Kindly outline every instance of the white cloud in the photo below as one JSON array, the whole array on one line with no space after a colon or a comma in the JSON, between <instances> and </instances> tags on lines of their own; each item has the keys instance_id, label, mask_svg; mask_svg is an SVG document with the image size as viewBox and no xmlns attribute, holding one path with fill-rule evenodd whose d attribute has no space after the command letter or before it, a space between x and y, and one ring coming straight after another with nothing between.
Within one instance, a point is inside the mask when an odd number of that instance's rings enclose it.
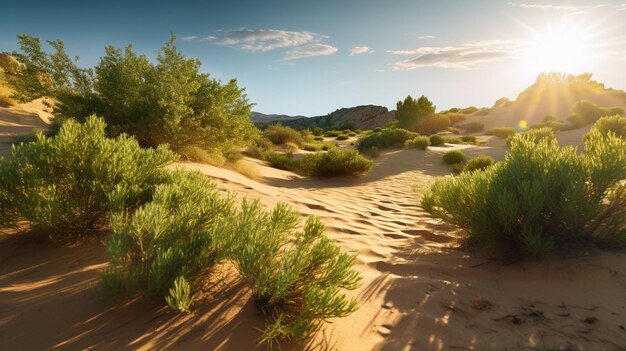
<instances>
[{"instance_id":1,"label":"white cloud","mask_svg":"<svg viewBox=\"0 0 626 351\"><path fill-rule=\"evenodd\" d=\"M293 60L311 57L320 56L327 56L336 54L339 50L335 47L330 45L317 43L313 44L297 47L293 49L286 52L284 56L284 60Z\"/></svg>"},{"instance_id":2,"label":"white cloud","mask_svg":"<svg viewBox=\"0 0 626 351\"><path fill-rule=\"evenodd\" d=\"M215 35L202 37L192 36L184 38L182 40L203 41L213 43L219 45L226 45L234 47L241 50L252 52L264 52L276 49L294 47L320 41L326 37L315 33L303 31L289 31L273 29L242 29L238 30L225 32L220 32Z\"/></svg>"},{"instance_id":3,"label":"white cloud","mask_svg":"<svg viewBox=\"0 0 626 351\"><path fill-rule=\"evenodd\" d=\"M418 39L422 40L429 39L434 39L435 37L436 36L428 35L421 35L423 36L418 36Z\"/></svg>"},{"instance_id":4,"label":"white cloud","mask_svg":"<svg viewBox=\"0 0 626 351\"><path fill-rule=\"evenodd\" d=\"M421 47L410 50L403 50L389 51L392 55L409 56L415 56L411 58L395 62L392 64L395 70L406 70L427 67L453 68L466 69L472 68L480 64L513 56L518 53L523 43L506 40L484 40L478 41L467 42L457 46L431 47Z\"/></svg>"},{"instance_id":5,"label":"white cloud","mask_svg":"<svg viewBox=\"0 0 626 351\"><path fill-rule=\"evenodd\" d=\"M563 5L547 4L519 3L509 2L508 5L521 8L528 9L535 9L542 10L555 11L570 12L579 14L582 13L586 13L590 10L601 8L607 6L606 4L588 5Z\"/></svg>"},{"instance_id":6,"label":"white cloud","mask_svg":"<svg viewBox=\"0 0 626 351\"><path fill-rule=\"evenodd\" d=\"M350 56L353 56L367 53L372 52L369 47L365 46L357 46L350 49Z\"/></svg>"}]
</instances>

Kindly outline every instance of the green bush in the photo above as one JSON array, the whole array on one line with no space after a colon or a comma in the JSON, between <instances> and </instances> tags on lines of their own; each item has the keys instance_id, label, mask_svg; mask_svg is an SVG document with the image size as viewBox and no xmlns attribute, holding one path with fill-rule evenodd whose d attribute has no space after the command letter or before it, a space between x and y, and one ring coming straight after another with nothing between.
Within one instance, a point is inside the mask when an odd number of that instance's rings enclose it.
<instances>
[{"instance_id":1,"label":"green bush","mask_svg":"<svg viewBox=\"0 0 626 351\"><path fill-rule=\"evenodd\" d=\"M445 163L450 164L459 164L465 161L466 158L464 153L462 151L458 150L452 150L447 152L443 155L443 159Z\"/></svg>"},{"instance_id":2,"label":"green bush","mask_svg":"<svg viewBox=\"0 0 626 351\"><path fill-rule=\"evenodd\" d=\"M603 116L624 115L624 110L620 107L600 107L591 102L582 100L576 103L572 109L572 115L568 118L572 124L578 127L593 123Z\"/></svg>"},{"instance_id":3,"label":"green bush","mask_svg":"<svg viewBox=\"0 0 626 351\"><path fill-rule=\"evenodd\" d=\"M496 164L481 172L467 172L455 177L436 181L422 201L423 208L433 216L455 225L467 231L471 240L510 259L548 254L555 251L571 253L573 248L594 245L623 246L626 242L626 185L624 181L626 173L626 140L612 135L605 136L595 127L585 141L585 154L578 154L575 147L560 147L553 138L535 139L532 134L523 133L512 139L512 146L504 161Z\"/></svg>"},{"instance_id":4,"label":"green bush","mask_svg":"<svg viewBox=\"0 0 626 351\"><path fill-rule=\"evenodd\" d=\"M324 133L324 136L329 137L337 137L342 134L342 131L335 130L331 130Z\"/></svg>"},{"instance_id":5,"label":"green bush","mask_svg":"<svg viewBox=\"0 0 626 351\"><path fill-rule=\"evenodd\" d=\"M467 143L475 144L477 142L477 138L474 136L462 136L461 138L462 142Z\"/></svg>"},{"instance_id":6,"label":"green bush","mask_svg":"<svg viewBox=\"0 0 626 351\"><path fill-rule=\"evenodd\" d=\"M438 146L446 144L444 138L440 136L435 134L436 135L431 135L429 139L431 147L432 146Z\"/></svg>"},{"instance_id":7,"label":"green bush","mask_svg":"<svg viewBox=\"0 0 626 351\"><path fill-rule=\"evenodd\" d=\"M326 151L332 149L336 147L335 143L331 142L314 142L310 143L303 143L302 145L302 149L308 151Z\"/></svg>"},{"instance_id":8,"label":"green bush","mask_svg":"<svg viewBox=\"0 0 626 351\"><path fill-rule=\"evenodd\" d=\"M463 172L473 172L479 170L484 170L491 166L495 163L495 160L489 156L477 156L466 163L463 169Z\"/></svg>"},{"instance_id":9,"label":"green bush","mask_svg":"<svg viewBox=\"0 0 626 351\"><path fill-rule=\"evenodd\" d=\"M410 130L418 132L422 134L426 134L428 135L440 132L445 130L451 126L451 122L449 118L445 115L434 115L422 119L418 122L410 126Z\"/></svg>"},{"instance_id":10,"label":"green bush","mask_svg":"<svg viewBox=\"0 0 626 351\"><path fill-rule=\"evenodd\" d=\"M460 134L460 129L454 127L450 127L446 129L448 130L447 131L454 134Z\"/></svg>"},{"instance_id":11,"label":"green bush","mask_svg":"<svg viewBox=\"0 0 626 351\"><path fill-rule=\"evenodd\" d=\"M451 164L451 170L453 174L457 175L463 172L464 168L464 165L461 163Z\"/></svg>"},{"instance_id":12,"label":"green bush","mask_svg":"<svg viewBox=\"0 0 626 351\"><path fill-rule=\"evenodd\" d=\"M444 137L444 142L448 144L460 144L462 143L462 139L458 137L453 137L447 136L449 137Z\"/></svg>"},{"instance_id":13,"label":"green bush","mask_svg":"<svg viewBox=\"0 0 626 351\"><path fill-rule=\"evenodd\" d=\"M361 277L353 267L356 257L342 252L334 242L323 235L324 225L315 217L308 217L303 229L298 229L300 214L279 203L271 212L261 210L258 202L251 203L243 203L241 215L236 218L234 227L244 229L238 230L237 244L233 252L237 268L252 291L254 301L264 314L268 324L260 341L273 345L279 339L289 340L302 338L317 330L322 323L334 318L347 316L356 309L356 301L346 297L342 290L353 290L359 285Z\"/></svg>"},{"instance_id":14,"label":"green bush","mask_svg":"<svg viewBox=\"0 0 626 351\"><path fill-rule=\"evenodd\" d=\"M531 129L538 129L547 127L552 129L555 131L560 131L564 130L568 127L564 122L556 120L548 120L543 122L537 123L529 127Z\"/></svg>"},{"instance_id":15,"label":"green bush","mask_svg":"<svg viewBox=\"0 0 626 351\"><path fill-rule=\"evenodd\" d=\"M622 138L626 138L626 117L615 115L616 116L604 117L600 118L595 124L595 128L604 136L608 136L608 133L612 133L616 136Z\"/></svg>"},{"instance_id":16,"label":"green bush","mask_svg":"<svg viewBox=\"0 0 626 351\"><path fill-rule=\"evenodd\" d=\"M299 161L293 158L293 155L289 153L283 154L285 153L280 153L272 152L267 155L267 159L272 167L277 168L283 170L287 170L295 172L299 172Z\"/></svg>"},{"instance_id":17,"label":"green bush","mask_svg":"<svg viewBox=\"0 0 626 351\"><path fill-rule=\"evenodd\" d=\"M462 129L469 133L474 133L481 132L484 128L484 124L480 122L469 122L471 123L467 123L460 125L458 125L458 128Z\"/></svg>"},{"instance_id":18,"label":"green bush","mask_svg":"<svg viewBox=\"0 0 626 351\"><path fill-rule=\"evenodd\" d=\"M446 113L441 113L441 115L446 116L450 121L451 125L454 125L461 122L465 121L467 117L465 114L459 113L450 112Z\"/></svg>"},{"instance_id":19,"label":"green bush","mask_svg":"<svg viewBox=\"0 0 626 351\"><path fill-rule=\"evenodd\" d=\"M336 140L341 141L349 139L349 136L345 134L342 134L338 136L337 135Z\"/></svg>"},{"instance_id":20,"label":"green bush","mask_svg":"<svg viewBox=\"0 0 626 351\"><path fill-rule=\"evenodd\" d=\"M111 207L134 209L150 198L154 188L164 180L167 174L165 166L177 159L165 146L155 149L141 149L135 140L123 135L115 139L105 138L105 124L103 120L92 116L83 125L69 120L62 124L57 135L49 138L39 134L37 140L31 143L15 145L10 158L0 160L0 221L3 225L17 227L25 222L30 230L48 235L54 239L62 239L99 229L106 226Z\"/></svg>"},{"instance_id":21,"label":"green bush","mask_svg":"<svg viewBox=\"0 0 626 351\"><path fill-rule=\"evenodd\" d=\"M495 128L489 129L486 133L486 135L490 135L499 137L503 139L505 139L517 133L517 129L510 127L497 127Z\"/></svg>"},{"instance_id":22,"label":"green bush","mask_svg":"<svg viewBox=\"0 0 626 351\"><path fill-rule=\"evenodd\" d=\"M380 151L378 147L373 146L371 148L363 150L362 153L374 158L378 157L380 155Z\"/></svg>"},{"instance_id":23,"label":"green bush","mask_svg":"<svg viewBox=\"0 0 626 351\"><path fill-rule=\"evenodd\" d=\"M525 139L538 144L543 140L556 141L556 137L553 130L550 128L541 128L539 129L531 129L525 132L521 133L517 133L507 138L506 142L508 146L512 146L512 141L517 138L522 137Z\"/></svg>"},{"instance_id":24,"label":"green bush","mask_svg":"<svg viewBox=\"0 0 626 351\"><path fill-rule=\"evenodd\" d=\"M324 137L320 136L316 136L312 139L315 141L323 141L324 139Z\"/></svg>"},{"instance_id":25,"label":"green bush","mask_svg":"<svg viewBox=\"0 0 626 351\"><path fill-rule=\"evenodd\" d=\"M422 150L425 150L430 144L430 142L429 137L425 136L418 136L414 138L405 142L405 147L408 148L418 148Z\"/></svg>"},{"instance_id":26,"label":"green bush","mask_svg":"<svg viewBox=\"0 0 626 351\"><path fill-rule=\"evenodd\" d=\"M171 307L183 311L188 310L193 300L193 293L201 287L215 265L226 258L231 249L234 231L231 224L236 215L230 198L221 198L211 181L205 176L199 173L180 170L170 173L169 178L166 182L156 187L152 201L139 208L133 215L123 212L115 213L111 219L112 234L106 241L106 248L112 264L102 277L106 296L118 296L129 297L140 296L165 298Z\"/></svg>"},{"instance_id":27,"label":"green bush","mask_svg":"<svg viewBox=\"0 0 626 351\"><path fill-rule=\"evenodd\" d=\"M403 145L406 140L412 139L419 135L419 134L407 131L408 130L397 128L391 129L383 129L378 132L374 132L368 135L360 137L357 143L357 148L359 151L368 150L374 147L381 149L400 146Z\"/></svg>"},{"instance_id":28,"label":"green bush","mask_svg":"<svg viewBox=\"0 0 626 351\"><path fill-rule=\"evenodd\" d=\"M271 152L273 148L273 143L268 139L260 136L253 139L252 143L247 148L243 153L254 158L262 160L266 160L268 156Z\"/></svg>"},{"instance_id":29,"label":"green bush","mask_svg":"<svg viewBox=\"0 0 626 351\"><path fill-rule=\"evenodd\" d=\"M275 145L280 145L288 143L293 143L297 145L301 145L303 141L300 133L296 130L292 128L283 126L279 124L275 124L267 127L263 132L263 135L268 139Z\"/></svg>"},{"instance_id":30,"label":"green bush","mask_svg":"<svg viewBox=\"0 0 626 351\"><path fill-rule=\"evenodd\" d=\"M310 175L318 177L328 177L345 175L354 176L358 176L366 173L371 169L373 162L360 155L357 151L344 149L333 149L329 151L313 154L304 155L300 162L300 173L306 175Z\"/></svg>"}]
</instances>

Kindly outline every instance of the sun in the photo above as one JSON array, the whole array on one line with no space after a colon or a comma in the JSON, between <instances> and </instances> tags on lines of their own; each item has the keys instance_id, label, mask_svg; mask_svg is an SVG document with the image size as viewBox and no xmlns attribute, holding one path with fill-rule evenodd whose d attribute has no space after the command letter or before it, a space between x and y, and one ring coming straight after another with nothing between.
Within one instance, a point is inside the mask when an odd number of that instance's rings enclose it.
<instances>
[{"instance_id":1,"label":"sun","mask_svg":"<svg viewBox=\"0 0 626 351\"><path fill-rule=\"evenodd\" d=\"M590 48L591 40L590 33L579 26L568 22L562 22L555 26L552 26L543 31L533 31L533 37L527 44L523 57L524 63L527 69L534 73L556 71L566 73L578 73L583 71L589 66L590 60Z\"/></svg>"}]
</instances>

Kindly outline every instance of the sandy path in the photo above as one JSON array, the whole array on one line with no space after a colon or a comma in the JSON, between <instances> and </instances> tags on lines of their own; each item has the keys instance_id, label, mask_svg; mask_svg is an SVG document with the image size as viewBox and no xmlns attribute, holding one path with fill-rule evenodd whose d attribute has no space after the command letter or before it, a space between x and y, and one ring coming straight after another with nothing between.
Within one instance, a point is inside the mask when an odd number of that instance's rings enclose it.
<instances>
[{"instance_id":1,"label":"sandy path","mask_svg":"<svg viewBox=\"0 0 626 351\"><path fill-rule=\"evenodd\" d=\"M621 253L597 252L578 259L549 259L509 265L452 249L461 233L448 226L434 221L420 209L414 188L428 185L436 178L450 173L448 167L441 162L441 155L448 148L433 148L427 151L411 150L392 150L375 159L375 168L365 177L321 180L309 179L268 167L256 160L246 160L256 164L262 177L259 183L231 171L205 165L181 164L186 168L197 169L213 178L219 188L241 197L258 198L266 206L285 201L303 213L319 215L328 228L328 234L345 249L359 253L357 269L364 275L363 286L352 294L359 299L360 309L352 315L327 326L312 342L313 346L325 340L338 350L502 350L561 348L574 349L626 349L626 301L622 298L626 287L626 255ZM84 349L105 350L135 349L158 350L244 350L261 349L255 342L263 322L247 291L229 266L215 279L216 284L190 314L182 315L170 311L160 302L135 301L119 306L102 302L97 289L100 272L106 268L106 257L99 239L85 240L73 245L54 245L43 241L27 240L5 232L0 238L0 350ZM468 155L488 154L500 160L506 151L503 140L492 139L485 147L463 147ZM568 140L581 140L578 133L563 135ZM305 345L290 345L286 350L301 350Z\"/></svg>"}]
</instances>

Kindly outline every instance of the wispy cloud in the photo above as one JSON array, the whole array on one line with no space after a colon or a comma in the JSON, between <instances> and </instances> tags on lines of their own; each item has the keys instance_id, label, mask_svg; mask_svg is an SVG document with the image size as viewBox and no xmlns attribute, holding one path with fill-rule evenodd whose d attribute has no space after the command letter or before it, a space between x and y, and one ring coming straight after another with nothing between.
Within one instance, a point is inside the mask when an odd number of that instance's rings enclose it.
<instances>
[{"instance_id":1,"label":"wispy cloud","mask_svg":"<svg viewBox=\"0 0 626 351\"><path fill-rule=\"evenodd\" d=\"M392 63L395 70L407 70L426 67L436 67L447 68L468 69L473 68L478 65L488 62L513 56L517 54L521 46L521 43L508 40L485 40L468 42L456 46L430 47L421 47L410 50L402 50L388 51L391 55L414 56L410 58Z\"/></svg>"},{"instance_id":2,"label":"wispy cloud","mask_svg":"<svg viewBox=\"0 0 626 351\"><path fill-rule=\"evenodd\" d=\"M297 47L293 49L286 52L284 56L284 60L294 60L311 57L322 56L327 56L336 54L339 50L335 47L327 44L315 43L317 44L313 44Z\"/></svg>"},{"instance_id":3,"label":"wispy cloud","mask_svg":"<svg viewBox=\"0 0 626 351\"><path fill-rule=\"evenodd\" d=\"M182 40L195 41L201 41L213 43L219 45L227 45L242 50L252 52L264 52L282 48L289 48L320 41L326 37L315 33L303 31L291 31L272 29L241 29L203 37L193 36L183 37Z\"/></svg>"},{"instance_id":4,"label":"wispy cloud","mask_svg":"<svg viewBox=\"0 0 626 351\"><path fill-rule=\"evenodd\" d=\"M436 36L428 35L421 35L423 36L418 36L418 39L423 40L430 39L434 39L435 37Z\"/></svg>"},{"instance_id":5,"label":"wispy cloud","mask_svg":"<svg viewBox=\"0 0 626 351\"><path fill-rule=\"evenodd\" d=\"M350 49L350 56L354 56L372 52L372 51L369 47L365 46L357 46Z\"/></svg>"},{"instance_id":6,"label":"wispy cloud","mask_svg":"<svg viewBox=\"0 0 626 351\"><path fill-rule=\"evenodd\" d=\"M508 5L527 9L533 9L551 11L557 11L573 13L587 13L591 10L605 7L609 6L607 4L587 5L567 5L557 4L559 5L551 4L522 3L509 2Z\"/></svg>"}]
</instances>

